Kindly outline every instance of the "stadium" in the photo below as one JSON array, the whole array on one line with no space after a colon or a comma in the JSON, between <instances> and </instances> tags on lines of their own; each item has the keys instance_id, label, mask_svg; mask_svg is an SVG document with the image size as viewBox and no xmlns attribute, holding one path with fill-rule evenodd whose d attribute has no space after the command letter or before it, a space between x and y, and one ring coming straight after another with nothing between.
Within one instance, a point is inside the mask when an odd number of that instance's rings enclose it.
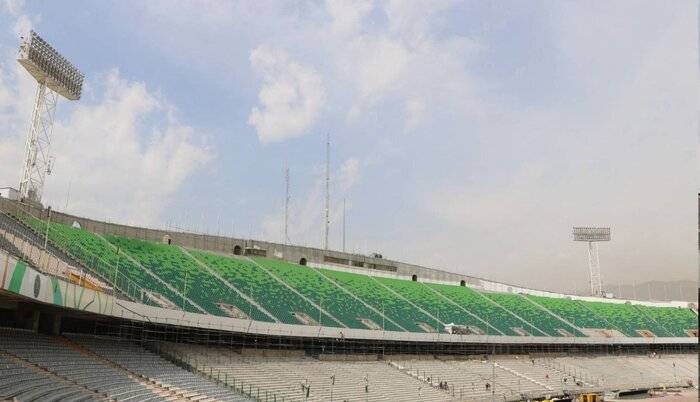
<instances>
[{"instance_id":1,"label":"stadium","mask_svg":"<svg viewBox=\"0 0 700 402\"><path fill-rule=\"evenodd\" d=\"M42 204L42 188L52 160L48 156L49 135L57 96L76 101L81 97L83 74L33 31L22 44L19 62L39 84L19 190L10 187L0 192L0 399L19 401L303 401L596 401L632 397L697 395L698 383L698 305L687 301L653 301L614 297L602 289L595 242L610 240L610 228L574 227L573 240L588 242L591 295L585 296L541 290L385 258L377 253L368 255L269 241L117 223L72 214Z\"/></svg>"}]
</instances>

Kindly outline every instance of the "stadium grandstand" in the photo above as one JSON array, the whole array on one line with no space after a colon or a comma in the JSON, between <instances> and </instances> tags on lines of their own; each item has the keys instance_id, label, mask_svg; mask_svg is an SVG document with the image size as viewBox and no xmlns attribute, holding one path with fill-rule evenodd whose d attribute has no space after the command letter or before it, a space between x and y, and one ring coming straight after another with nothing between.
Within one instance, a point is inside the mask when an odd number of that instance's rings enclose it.
<instances>
[{"instance_id":1,"label":"stadium grandstand","mask_svg":"<svg viewBox=\"0 0 700 402\"><path fill-rule=\"evenodd\" d=\"M657 302L578 296L541 291L379 258L268 242L135 227L91 220L0 197L0 397L23 401L146 400L249 401L419 401L540 400L590 394L621 395L659 389L697 388L698 364L697 356L698 322L697 304L686 302Z\"/></svg>"}]
</instances>

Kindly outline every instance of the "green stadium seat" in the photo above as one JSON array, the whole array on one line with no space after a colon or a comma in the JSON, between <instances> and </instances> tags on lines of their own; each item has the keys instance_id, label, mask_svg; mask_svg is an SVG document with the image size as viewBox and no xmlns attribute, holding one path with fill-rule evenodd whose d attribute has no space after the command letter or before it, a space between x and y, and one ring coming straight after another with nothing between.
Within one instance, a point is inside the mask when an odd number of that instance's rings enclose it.
<instances>
[{"instance_id":1,"label":"green stadium seat","mask_svg":"<svg viewBox=\"0 0 700 402\"><path fill-rule=\"evenodd\" d=\"M488 293L484 292L483 294L530 323L548 335L557 337L566 336L559 331L561 329L574 336L584 336L581 332L547 312L533 303L523 296L518 294L494 293Z\"/></svg>"},{"instance_id":2,"label":"green stadium seat","mask_svg":"<svg viewBox=\"0 0 700 402\"><path fill-rule=\"evenodd\" d=\"M315 269L284 261L265 258L253 258L258 262L305 296L319 305L325 310L351 328L366 329L371 326L363 324L363 320L370 320L377 326L373 329L383 329L391 331L401 331L401 329L383 318L364 304L346 293L337 285L319 273Z\"/></svg>"},{"instance_id":3,"label":"green stadium seat","mask_svg":"<svg viewBox=\"0 0 700 402\"><path fill-rule=\"evenodd\" d=\"M435 319L423 313L412 306L403 299L393 294L371 277L364 275L325 269L321 269L321 272L352 293L381 312L409 332L425 332L429 331L418 324L423 322L436 330L442 330L436 327Z\"/></svg>"},{"instance_id":4,"label":"green stadium seat","mask_svg":"<svg viewBox=\"0 0 700 402\"><path fill-rule=\"evenodd\" d=\"M240 311L256 320L272 322L273 320L254 306L191 258L176 246L116 236L104 236L107 240L134 258L145 267L185 295L189 299L201 306L210 314L222 316L228 316L227 312L219 307L219 303L235 307Z\"/></svg>"},{"instance_id":5,"label":"green stadium seat","mask_svg":"<svg viewBox=\"0 0 700 402\"><path fill-rule=\"evenodd\" d=\"M467 287L438 284L427 284L461 306L476 314L481 318L497 329L504 335L515 336L520 335L512 328L521 328L531 335L542 335L534 328L515 317L502 308L491 302L471 288ZM491 329L489 333L497 336L499 333Z\"/></svg>"},{"instance_id":6,"label":"green stadium seat","mask_svg":"<svg viewBox=\"0 0 700 402\"><path fill-rule=\"evenodd\" d=\"M295 313L301 313L319 323L325 326L340 327L338 323L327 315L322 313L310 303L289 289L251 261L243 258L228 257L204 251L191 250L191 254L217 272L228 281L257 302L264 308L276 317L281 322L291 324L301 324L300 320L296 318Z\"/></svg>"},{"instance_id":7,"label":"green stadium seat","mask_svg":"<svg viewBox=\"0 0 700 402\"><path fill-rule=\"evenodd\" d=\"M692 330L697 331L698 327L698 315L688 308L674 307L653 307L641 305L633 305L651 320L653 320L666 330L667 336L682 337L689 336L688 331Z\"/></svg>"}]
</instances>

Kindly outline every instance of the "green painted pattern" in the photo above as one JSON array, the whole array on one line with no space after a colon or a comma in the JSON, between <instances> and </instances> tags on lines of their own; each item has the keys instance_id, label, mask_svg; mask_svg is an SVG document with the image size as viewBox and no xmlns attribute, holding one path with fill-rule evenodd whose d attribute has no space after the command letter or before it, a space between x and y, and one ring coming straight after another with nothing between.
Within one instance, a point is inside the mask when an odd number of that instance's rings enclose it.
<instances>
[{"instance_id":1,"label":"green painted pattern","mask_svg":"<svg viewBox=\"0 0 700 402\"><path fill-rule=\"evenodd\" d=\"M119 255L114 247L100 237L85 230L58 223L51 223L49 227L49 240L57 247L65 251L79 260L82 264L113 284L116 275L116 287L138 300L142 299L138 287L156 292L160 294L178 306L183 307L181 297L151 276L140 267L130 261L124 255ZM24 215L19 217L28 225L39 233L44 233L46 229L46 222ZM184 310L192 312L200 312L194 306L185 301ZM157 306L155 302L145 299L146 304Z\"/></svg>"},{"instance_id":2,"label":"green painted pattern","mask_svg":"<svg viewBox=\"0 0 700 402\"><path fill-rule=\"evenodd\" d=\"M551 336L559 337L564 336L556 329L562 329L570 333L575 336L585 336L581 332L532 303L526 298L518 294L495 293L483 292L483 294L530 323Z\"/></svg>"},{"instance_id":3,"label":"green painted pattern","mask_svg":"<svg viewBox=\"0 0 700 402\"><path fill-rule=\"evenodd\" d=\"M639 336L636 330L650 330L658 336L686 336L687 329L697 329L697 315L687 308L670 308L581 301L568 299L493 293L480 294L468 287L422 283L390 278L375 278L360 274L323 269L319 270L271 259L248 260L199 251L191 251L193 256L204 263L241 292L254 299L282 323L299 324L294 312L302 313L314 320L319 320L319 309L304 298L320 304L349 328L366 328L357 318L367 318L380 325L381 316L331 283L335 282L407 330L413 332L425 332L418 323L424 323L441 330L436 318L443 322L476 326L492 335L499 333L438 295L436 291L507 335L517 335L511 328L520 327L533 335L540 332L485 298L490 299L551 335L558 336L557 327L579 336L585 335L533 304L538 304L580 328L620 329L626 336ZM271 321L269 317L175 246L108 235L108 241L95 234L58 223L50 223L49 239L53 245L66 251L95 273L109 282L116 280L117 287L134 298L157 306L157 302L142 297L139 289L147 289L160 294L179 306L183 305L182 297L117 250L123 250L172 288L183 290L187 276L187 295L211 314L227 315L215 305L220 302L233 305L256 320ZM18 261L9 282L9 289L16 292L21 291L26 265ZM24 215L19 218L41 235L46 231L46 222ZM341 326L322 312L319 321L326 326ZM52 279L55 303L62 304L61 291ZM256 264L261 264L295 291L282 284ZM191 303L184 301L185 311L199 312ZM402 330L387 320L384 324L387 330ZM429 313L424 313L411 302Z\"/></svg>"},{"instance_id":4,"label":"green painted pattern","mask_svg":"<svg viewBox=\"0 0 700 402\"><path fill-rule=\"evenodd\" d=\"M228 315L216 305L222 303L234 306L246 314L251 314L254 320L272 322L270 318L210 273L176 246L115 236L104 236L107 240L134 258L142 265L173 287L179 290L189 299L201 306L210 314L222 316Z\"/></svg>"},{"instance_id":5,"label":"green painted pattern","mask_svg":"<svg viewBox=\"0 0 700 402\"><path fill-rule=\"evenodd\" d=\"M698 315L688 308L674 307L654 307L639 305L633 306L666 329L670 336L681 337L685 337L689 336L685 330L697 330L698 326Z\"/></svg>"},{"instance_id":6,"label":"green painted pattern","mask_svg":"<svg viewBox=\"0 0 700 402\"><path fill-rule=\"evenodd\" d=\"M340 326L326 314L319 314L318 309L280 283L266 272L252 262L248 260L223 256L208 252L192 250L189 252L196 258L206 264L242 292L252 298L283 323L294 324L301 324L295 317L293 313L298 312L305 314L317 322L320 318L322 324L328 326Z\"/></svg>"},{"instance_id":7,"label":"green painted pattern","mask_svg":"<svg viewBox=\"0 0 700 402\"><path fill-rule=\"evenodd\" d=\"M384 330L395 331L401 331L401 329L389 322L357 300L350 296L333 283L318 273L315 269L279 260L264 258L254 258L258 263L264 266L281 279L305 296L319 305L325 310L344 323L347 327L362 329L369 328L360 322L360 318L370 319L380 328L384 325Z\"/></svg>"},{"instance_id":8,"label":"green painted pattern","mask_svg":"<svg viewBox=\"0 0 700 402\"><path fill-rule=\"evenodd\" d=\"M528 324L520 320L488 300L469 287L438 284L425 284L431 287L450 299L457 304L476 314L481 318L500 331L505 335L514 336L520 336L511 328L521 328L533 335L540 334ZM490 328L488 334L499 335L499 333Z\"/></svg>"},{"instance_id":9,"label":"green painted pattern","mask_svg":"<svg viewBox=\"0 0 700 402\"><path fill-rule=\"evenodd\" d=\"M539 296L527 295L528 298L543 306L549 310L580 328L611 329L611 324L606 321L584 305L567 298L552 298Z\"/></svg>"},{"instance_id":10,"label":"green painted pattern","mask_svg":"<svg viewBox=\"0 0 700 402\"><path fill-rule=\"evenodd\" d=\"M20 293L20 292L26 271L27 267L25 263L21 261L17 261L15 265L9 286L8 290L16 293Z\"/></svg>"},{"instance_id":11,"label":"green painted pattern","mask_svg":"<svg viewBox=\"0 0 700 402\"><path fill-rule=\"evenodd\" d=\"M60 284L57 278L52 277L50 278L51 282L53 291L53 300L54 304L59 305L63 305L63 300L60 287Z\"/></svg>"},{"instance_id":12,"label":"green painted pattern","mask_svg":"<svg viewBox=\"0 0 700 402\"><path fill-rule=\"evenodd\" d=\"M657 323L649 318L638 309L629 304L611 303L583 301L577 301L580 303L615 325L626 335L632 337L641 337L637 330L649 330L657 336L670 336L672 335Z\"/></svg>"},{"instance_id":13,"label":"green painted pattern","mask_svg":"<svg viewBox=\"0 0 700 402\"><path fill-rule=\"evenodd\" d=\"M477 327L484 333L496 333L478 319L459 308L454 304L422 283L410 281L389 278L377 277L376 279L381 283L429 313L438 320L446 324L454 323L453 324ZM442 326L437 324L434 319L430 324L442 329Z\"/></svg>"},{"instance_id":14,"label":"green painted pattern","mask_svg":"<svg viewBox=\"0 0 700 402\"><path fill-rule=\"evenodd\" d=\"M410 332L425 332L417 323L422 322L434 327L436 326L435 320L416 309L403 299L394 295L369 276L345 272L321 269L324 275L330 278L379 311L384 313L384 315L390 318ZM442 330L438 326L437 330Z\"/></svg>"}]
</instances>

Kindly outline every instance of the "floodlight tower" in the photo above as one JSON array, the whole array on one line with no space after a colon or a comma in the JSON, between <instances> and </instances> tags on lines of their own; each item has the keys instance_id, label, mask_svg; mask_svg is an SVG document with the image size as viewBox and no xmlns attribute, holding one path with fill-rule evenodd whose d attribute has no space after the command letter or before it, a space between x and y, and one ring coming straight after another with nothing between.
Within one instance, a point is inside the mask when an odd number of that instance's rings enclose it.
<instances>
[{"instance_id":1,"label":"floodlight tower","mask_svg":"<svg viewBox=\"0 0 700 402\"><path fill-rule=\"evenodd\" d=\"M610 241L610 227L574 227L572 232L574 241L581 241L588 242L588 261L590 276L590 282L591 294L594 296L603 296L603 289L600 269L600 265L597 242L606 241Z\"/></svg>"},{"instance_id":2,"label":"floodlight tower","mask_svg":"<svg viewBox=\"0 0 700 402\"><path fill-rule=\"evenodd\" d=\"M18 62L36 79L38 86L25 148L25 156L22 176L20 182L20 195L23 199L40 203L44 184L45 175L51 173L53 158L50 152L52 131L58 95L70 100L78 100L81 94L84 75L65 58L54 49L34 31L30 31L29 35L21 40Z\"/></svg>"}]
</instances>

